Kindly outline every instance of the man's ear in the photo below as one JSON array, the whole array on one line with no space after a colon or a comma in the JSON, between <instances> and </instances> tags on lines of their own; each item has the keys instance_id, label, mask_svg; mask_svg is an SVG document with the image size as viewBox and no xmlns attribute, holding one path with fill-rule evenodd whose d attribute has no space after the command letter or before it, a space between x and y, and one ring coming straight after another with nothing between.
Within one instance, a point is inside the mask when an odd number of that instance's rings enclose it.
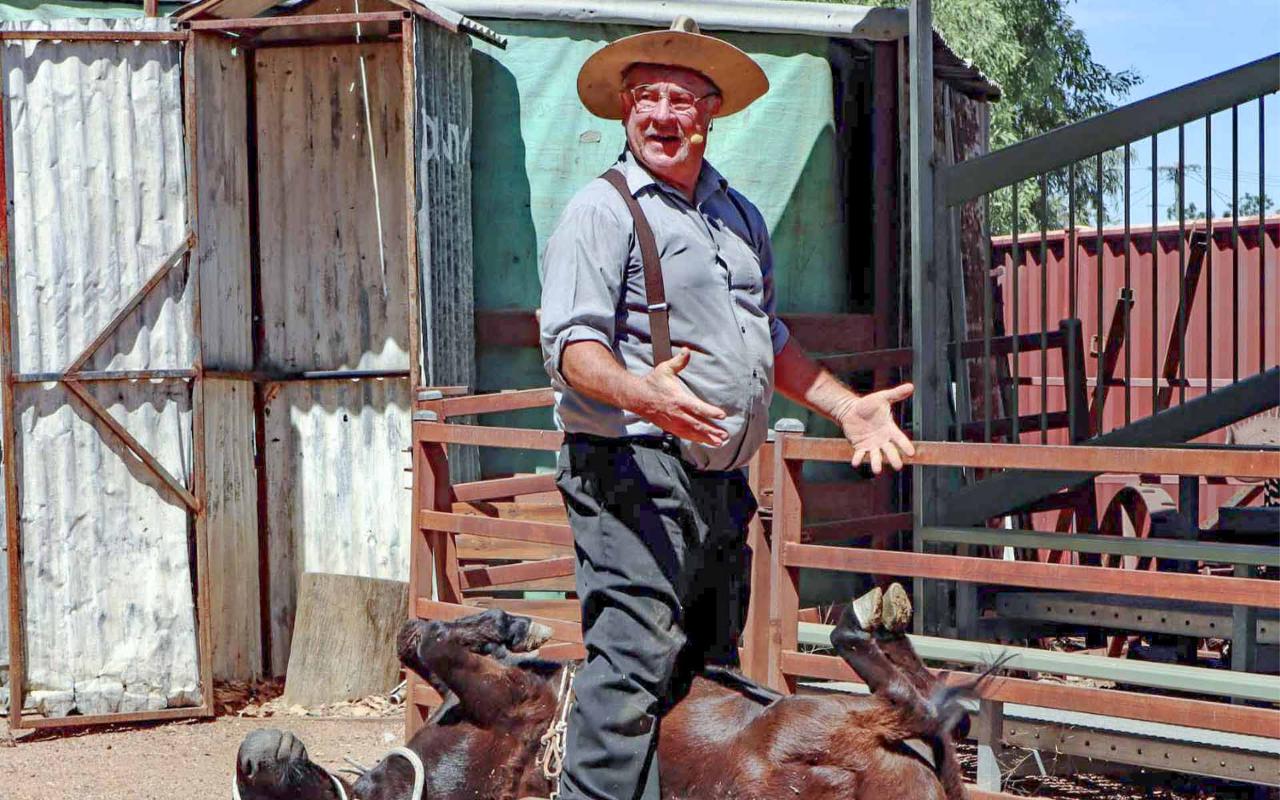
<instances>
[{"instance_id":1,"label":"man's ear","mask_svg":"<svg viewBox=\"0 0 1280 800\"><path fill-rule=\"evenodd\" d=\"M723 105L722 97L716 93L707 98L708 123L708 127Z\"/></svg>"}]
</instances>

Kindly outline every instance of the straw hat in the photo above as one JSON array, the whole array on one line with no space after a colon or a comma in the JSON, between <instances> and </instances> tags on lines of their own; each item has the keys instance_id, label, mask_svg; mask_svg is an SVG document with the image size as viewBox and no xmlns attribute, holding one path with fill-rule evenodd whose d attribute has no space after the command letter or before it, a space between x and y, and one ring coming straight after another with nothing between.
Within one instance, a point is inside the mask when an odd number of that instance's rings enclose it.
<instances>
[{"instance_id":1,"label":"straw hat","mask_svg":"<svg viewBox=\"0 0 1280 800\"><path fill-rule=\"evenodd\" d=\"M699 72L715 84L722 98L722 104L717 116L726 116L741 111L765 93L769 87L768 80L760 66L742 50L720 39L701 34L695 21L683 15L676 18L669 30L647 32L625 37L602 48L588 59L579 73L577 84L579 97L588 110L605 119L622 119L623 112L620 96L625 71L633 64L642 63L682 67Z\"/></svg>"}]
</instances>

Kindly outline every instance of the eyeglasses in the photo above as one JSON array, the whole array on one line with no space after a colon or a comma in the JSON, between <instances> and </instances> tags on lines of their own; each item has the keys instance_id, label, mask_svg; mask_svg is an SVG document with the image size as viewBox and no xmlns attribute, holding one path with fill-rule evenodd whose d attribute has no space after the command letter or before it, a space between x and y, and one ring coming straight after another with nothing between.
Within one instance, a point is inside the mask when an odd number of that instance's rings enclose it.
<instances>
[{"instance_id":1,"label":"eyeglasses","mask_svg":"<svg viewBox=\"0 0 1280 800\"><path fill-rule=\"evenodd\" d=\"M694 111L698 102L712 96L719 95L716 90L700 96L680 89L668 90L663 90L651 85L645 84L633 87L628 90L636 109L641 112L649 112L657 108L665 96L672 112L677 114L686 115Z\"/></svg>"}]
</instances>

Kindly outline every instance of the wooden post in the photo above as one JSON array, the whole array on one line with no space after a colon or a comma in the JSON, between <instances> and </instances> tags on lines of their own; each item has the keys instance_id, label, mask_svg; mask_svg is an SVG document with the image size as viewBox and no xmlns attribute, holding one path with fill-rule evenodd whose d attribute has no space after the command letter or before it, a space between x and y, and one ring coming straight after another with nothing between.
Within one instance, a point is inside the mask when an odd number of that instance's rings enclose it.
<instances>
[{"instance_id":1,"label":"wooden post","mask_svg":"<svg viewBox=\"0 0 1280 800\"><path fill-rule=\"evenodd\" d=\"M750 600L740 648L740 659L743 673L752 679L765 684L768 679L769 650L771 640L770 625L772 553L769 533L766 529L761 513L757 513L748 526L747 540L751 551L750 579ZM767 443L753 456L748 468L748 484L753 495L763 504L763 493L773 484L768 473L772 472L773 446Z\"/></svg>"},{"instance_id":2,"label":"wooden post","mask_svg":"<svg viewBox=\"0 0 1280 800\"><path fill-rule=\"evenodd\" d=\"M453 495L450 483L447 453L444 444L419 439L415 426L413 441L413 500L411 529L409 617L417 619L417 600L422 598L460 604L463 600L455 539L453 533L427 530L419 526L418 515L421 510L451 511ZM420 705L418 688L426 684L410 672L407 677L406 702L406 741L426 723L425 707ZM413 422L438 422L444 419L439 403L443 393L428 390L419 392Z\"/></svg>"},{"instance_id":3,"label":"wooden post","mask_svg":"<svg viewBox=\"0 0 1280 800\"><path fill-rule=\"evenodd\" d=\"M999 757L1002 751L1003 723L1003 702L982 699L979 705L979 713L975 735L977 741L978 757L976 785L981 790L995 792L1001 791L1002 778Z\"/></svg>"},{"instance_id":4,"label":"wooden post","mask_svg":"<svg viewBox=\"0 0 1280 800\"><path fill-rule=\"evenodd\" d=\"M771 567L770 630L769 662L766 681L770 688L787 693L795 693L795 679L784 674L782 667L782 653L796 650L798 645L799 569L785 566L782 559L788 543L799 543L801 539L802 508L799 490L803 462L784 459L783 443L788 438L803 436L804 424L797 419L786 418L778 421L775 426L773 469L774 482Z\"/></svg>"},{"instance_id":5,"label":"wooden post","mask_svg":"<svg viewBox=\"0 0 1280 800\"><path fill-rule=\"evenodd\" d=\"M143 7L144 17L152 18L160 16L159 11L159 0L143 0Z\"/></svg>"}]
</instances>

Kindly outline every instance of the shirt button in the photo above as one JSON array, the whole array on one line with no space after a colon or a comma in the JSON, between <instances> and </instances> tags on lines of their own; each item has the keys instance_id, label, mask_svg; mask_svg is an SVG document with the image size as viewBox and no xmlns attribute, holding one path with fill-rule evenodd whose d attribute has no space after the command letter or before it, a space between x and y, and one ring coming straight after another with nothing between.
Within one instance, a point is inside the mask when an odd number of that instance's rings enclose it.
<instances>
[{"instance_id":1,"label":"shirt button","mask_svg":"<svg viewBox=\"0 0 1280 800\"><path fill-rule=\"evenodd\" d=\"M745 326L740 326L740 329L742 333L745 333Z\"/></svg>"}]
</instances>

